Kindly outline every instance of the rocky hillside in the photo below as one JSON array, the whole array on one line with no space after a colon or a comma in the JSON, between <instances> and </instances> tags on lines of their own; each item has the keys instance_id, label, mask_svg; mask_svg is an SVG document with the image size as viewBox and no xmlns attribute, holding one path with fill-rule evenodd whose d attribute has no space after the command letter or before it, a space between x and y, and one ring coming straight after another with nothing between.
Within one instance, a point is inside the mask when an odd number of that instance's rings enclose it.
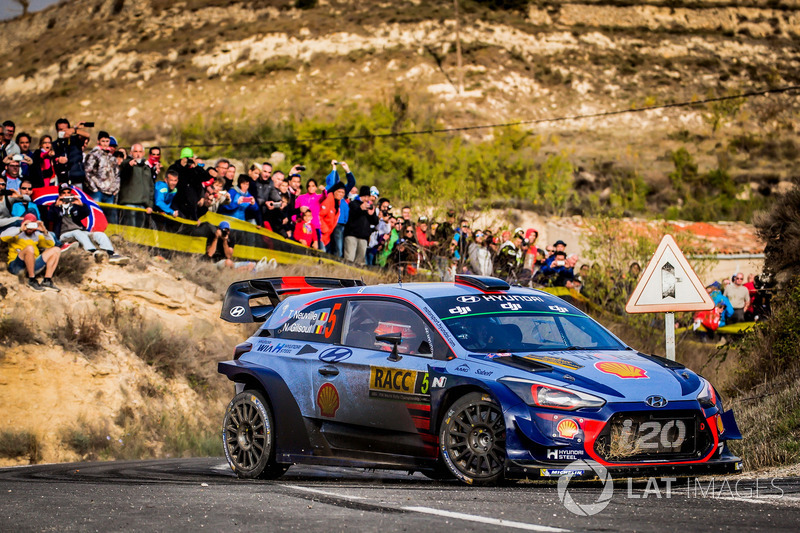
<instances>
[{"instance_id":1,"label":"rocky hillside","mask_svg":"<svg viewBox=\"0 0 800 533\"><path fill-rule=\"evenodd\" d=\"M0 22L0 106L35 136L50 129L55 118L62 115L98 122L126 140L170 142L172 129L197 115L235 121L331 115L344 106L391 100L395 94L407 95L411 108L453 126L551 118L629 109L792 85L800 79L800 3L796 0L649 0L518 1L461 0L460 33L463 52L463 92L459 92L453 5L449 2L354 0L70 0L26 18ZM726 106L698 106L589 119L539 123L532 127L543 135L545 151L566 152L577 166L602 173L612 166L631 168L645 176L656 188L664 186L673 162L664 154L689 143L701 167L725 166L737 181L765 194L790 178L797 155L797 97L792 93L752 99ZM477 130L470 135L483 139L493 130Z\"/></svg>"}]
</instances>

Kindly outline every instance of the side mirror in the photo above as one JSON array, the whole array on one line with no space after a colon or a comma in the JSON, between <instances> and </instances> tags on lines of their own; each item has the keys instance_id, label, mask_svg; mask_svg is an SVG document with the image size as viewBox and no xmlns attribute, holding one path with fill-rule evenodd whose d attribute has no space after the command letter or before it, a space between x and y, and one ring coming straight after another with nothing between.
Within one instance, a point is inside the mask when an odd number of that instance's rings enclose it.
<instances>
[{"instance_id":1,"label":"side mirror","mask_svg":"<svg viewBox=\"0 0 800 533\"><path fill-rule=\"evenodd\" d=\"M388 359L390 361L398 361L403 358L398 353L398 346L402 341L402 333L386 333L388 334L376 335L376 341L391 344L393 345L392 351Z\"/></svg>"}]
</instances>

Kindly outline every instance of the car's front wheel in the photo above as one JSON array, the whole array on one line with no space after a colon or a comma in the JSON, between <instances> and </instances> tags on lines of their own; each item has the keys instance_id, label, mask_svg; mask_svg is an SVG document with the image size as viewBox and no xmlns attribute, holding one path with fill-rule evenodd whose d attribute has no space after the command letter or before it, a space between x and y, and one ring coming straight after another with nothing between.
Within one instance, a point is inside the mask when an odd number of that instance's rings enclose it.
<instances>
[{"instance_id":1,"label":"car's front wheel","mask_svg":"<svg viewBox=\"0 0 800 533\"><path fill-rule=\"evenodd\" d=\"M236 395L227 407L223 423L223 442L226 459L239 478L251 478L274 479L285 473L289 466L275 463L275 440L273 418L269 406L260 392L253 390L247 390Z\"/></svg>"},{"instance_id":2,"label":"car's front wheel","mask_svg":"<svg viewBox=\"0 0 800 533\"><path fill-rule=\"evenodd\" d=\"M440 449L442 460L449 470L459 479L467 484L484 485L496 484L502 480L506 456L505 443L505 423L500 407L489 395L481 393L470 393L457 400L446 412L440 431Z\"/></svg>"}]
</instances>

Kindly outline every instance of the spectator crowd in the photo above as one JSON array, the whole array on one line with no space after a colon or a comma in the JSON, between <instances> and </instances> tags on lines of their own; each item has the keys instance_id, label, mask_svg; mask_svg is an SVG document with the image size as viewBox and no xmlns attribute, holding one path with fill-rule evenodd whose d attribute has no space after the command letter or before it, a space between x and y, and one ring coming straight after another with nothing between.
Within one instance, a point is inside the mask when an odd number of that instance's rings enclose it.
<instances>
[{"instance_id":1,"label":"spectator crowd","mask_svg":"<svg viewBox=\"0 0 800 533\"><path fill-rule=\"evenodd\" d=\"M81 194L99 203L119 205L120 209L104 209L109 222L147 228L150 215L158 213L195 221L210 211L261 226L301 245L313 248L355 264L396 269L398 273L413 276L423 269L446 281L458 274L492 275L521 285L566 287L582 293L593 269L586 263L577 268L578 256L567 252L567 243L561 240L539 249L537 230L477 228L450 209L443 221L436 221L406 205L398 209L373 185L359 184L347 162L332 160L323 184L303 176L306 166L296 163L286 174L267 161L251 164L239 172L232 162L222 157L209 166L190 148L183 148L178 159L167 165L161 161L161 148L134 143L127 151L106 130L93 134L94 123L80 122L74 126L64 117L55 121L55 136L42 135L34 148L32 135L17 131L13 121L4 121L0 138L0 234L9 247L9 272L28 275L28 285L35 290L58 290L52 280L60 254L81 247L98 261L125 264L128 258L116 254L108 236L83 225L89 213ZM752 278L746 284L738 274L726 288L708 289L716 301L722 302L721 325L753 316ZM235 240L227 221L209 231L206 257L221 267L252 268L253 263L233 261ZM636 262L625 275L612 275L615 293L631 293L641 270ZM58 198L44 210L31 200L32 190L48 186L58 186ZM36 278L44 272L41 284Z\"/></svg>"}]
</instances>

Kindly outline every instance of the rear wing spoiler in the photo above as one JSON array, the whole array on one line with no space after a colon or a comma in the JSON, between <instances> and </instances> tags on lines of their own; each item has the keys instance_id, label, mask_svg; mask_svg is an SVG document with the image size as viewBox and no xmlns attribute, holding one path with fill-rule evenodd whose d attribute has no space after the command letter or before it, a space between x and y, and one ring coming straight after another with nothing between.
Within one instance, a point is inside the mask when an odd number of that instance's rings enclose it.
<instances>
[{"instance_id":1,"label":"rear wing spoiler","mask_svg":"<svg viewBox=\"0 0 800 533\"><path fill-rule=\"evenodd\" d=\"M224 299L220 318L230 323L248 323L265 321L271 312L281 302L281 296L316 292L326 290L360 286L366 285L361 280L295 276L291 277L259 278L232 283L228 288ZM259 305L251 306L250 300L257 298L268 298L271 305Z\"/></svg>"}]
</instances>

